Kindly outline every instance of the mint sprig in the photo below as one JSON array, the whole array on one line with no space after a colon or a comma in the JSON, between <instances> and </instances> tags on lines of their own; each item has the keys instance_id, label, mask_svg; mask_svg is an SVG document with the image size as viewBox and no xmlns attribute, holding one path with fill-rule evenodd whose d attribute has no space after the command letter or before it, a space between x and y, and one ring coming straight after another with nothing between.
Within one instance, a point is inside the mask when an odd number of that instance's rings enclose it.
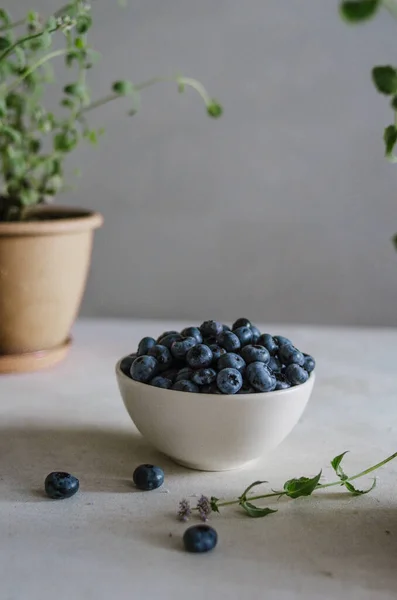
<instances>
[{"instance_id":1,"label":"mint sprig","mask_svg":"<svg viewBox=\"0 0 397 600\"><path fill-rule=\"evenodd\" d=\"M234 505L240 506L249 517L254 518L264 517L270 514L277 512L277 510L267 507L256 506L253 502L254 501L285 496L292 499L296 499L300 497L310 496L315 492L329 487L340 486L344 487L348 493L354 496L358 496L366 494L372 491L376 485L376 479L375 477L372 484L368 489L362 490L356 488L352 482L371 473L380 468L397 457L397 451L378 463L352 476L346 474L341 464L348 451L344 452L334 457L330 463L339 480L328 483L321 484L320 481L322 475L322 471L313 477L302 476L297 478L290 479L285 482L282 491L273 491L270 493L253 496L248 494L252 489L267 482L268 481L255 481L246 487L242 494L236 499L225 501L220 501L216 496L211 496L210 500L203 496L207 501L211 511L215 513L219 513L221 508ZM178 513L179 519L182 515L182 520L186 521L193 511L200 511L200 506L191 509L190 505L186 507L186 500L183 500L180 504Z\"/></svg>"}]
</instances>

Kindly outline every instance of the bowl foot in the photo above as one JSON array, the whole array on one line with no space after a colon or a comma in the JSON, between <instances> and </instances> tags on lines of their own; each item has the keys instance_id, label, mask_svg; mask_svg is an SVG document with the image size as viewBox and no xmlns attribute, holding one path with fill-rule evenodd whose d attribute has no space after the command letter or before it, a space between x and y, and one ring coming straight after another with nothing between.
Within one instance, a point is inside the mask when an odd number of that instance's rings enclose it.
<instances>
[{"instance_id":1,"label":"bowl foot","mask_svg":"<svg viewBox=\"0 0 397 600\"><path fill-rule=\"evenodd\" d=\"M185 461L171 457L170 457L174 462L186 468L197 471L216 472L226 471L239 470L243 469L256 463L259 459L259 457L255 459L242 463L233 464L229 466L214 465L214 466L207 465Z\"/></svg>"}]
</instances>

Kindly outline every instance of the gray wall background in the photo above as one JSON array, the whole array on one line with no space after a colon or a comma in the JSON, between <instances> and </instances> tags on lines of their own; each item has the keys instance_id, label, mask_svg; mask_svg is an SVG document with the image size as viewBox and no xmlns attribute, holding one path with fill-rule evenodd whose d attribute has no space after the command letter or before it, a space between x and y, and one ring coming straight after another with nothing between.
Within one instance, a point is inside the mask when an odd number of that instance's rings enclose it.
<instances>
[{"instance_id":1,"label":"gray wall background","mask_svg":"<svg viewBox=\"0 0 397 600\"><path fill-rule=\"evenodd\" d=\"M218 122L207 118L199 98L192 92L179 96L173 85L163 84L144 93L142 110L134 118L125 117L129 100L121 100L96 111L92 124L104 125L108 131L99 148L81 147L71 160L70 167L80 166L84 172L76 191L67 193L60 201L97 209L105 215L105 226L96 236L92 268L82 312L92 316L201 318L215 317L230 319L244 315L260 321L397 325L397 256L389 239L397 229L397 168L383 160L382 130L393 119L386 100L373 89L369 73L372 65L394 60L397 23L386 13L367 25L351 29L339 20L336 0L243 0L130 0L128 8L120 9L115 1L93 0L96 25L90 40L104 57L90 74L95 97L107 92L112 81L123 77L138 81L156 74L168 75L178 71L197 78L224 104L225 114ZM19 16L35 4L29 0L9 0L2 4ZM50 1L36 0L35 8L52 12L56 4Z\"/></svg>"}]
</instances>

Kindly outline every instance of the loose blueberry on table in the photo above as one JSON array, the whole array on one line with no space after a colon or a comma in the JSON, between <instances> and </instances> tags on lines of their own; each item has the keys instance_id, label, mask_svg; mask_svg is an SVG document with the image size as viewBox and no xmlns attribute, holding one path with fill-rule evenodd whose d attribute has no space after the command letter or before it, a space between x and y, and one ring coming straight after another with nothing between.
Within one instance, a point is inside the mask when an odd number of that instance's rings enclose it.
<instances>
[{"instance_id":1,"label":"loose blueberry on table","mask_svg":"<svg viewBox=\"0 0 397 600\"><path fill-rule=\"evenodd\" d=\"M283 390L303 384L308 380L315 367L315 361L312 356L300 351L291 340L283 336L260 332L246 317L235 320L231 328L215 320L204 321L200 326L187 327L180 332L168 331L161 334L156 340L151 337L144 337L140 342L136 352L124 358L119 365L123 373L136 381L160 388L192 393L217 394L227 395L260 393Z\"/></svg>"},{"instance_id":2,"label":"loose blueberry on table","mask_svg":"<svg viewBox=\"0 0 397 600\"><path fill-rule=\"evenodd\" d=\"M210 525L200 524L201 525L190 526L185 532L183 536L183 542L186 551L193 553L202 553L210 551L216 547L218 538L217 533Z\"/></svg>"},{"instance_id":3,"label":"loose blueberry on table","mask_svg":"<svg viewBox=\"0 0 397 600\"><path fill-rule=\"evenodd\" d=\"M163 470L159 467L154 465L148 464L143 464L136 468L133 474L133 480L137 488L141 490L148 491L156 489L160 487L164 482L164 474Z\"/></svg>"},{"instance_id":4,"label":"loose blueberry on table","mask_svg":"<svg viewBox=\"0 0 397 600\"><path fill-rule=\"evenodd\" d=\"M48 497L52 499L64 499L69 498L76 494L79 488L79 480L72 475L66 472L52 472L45 478L45 491Z\"/></svg>"}]
</instances>

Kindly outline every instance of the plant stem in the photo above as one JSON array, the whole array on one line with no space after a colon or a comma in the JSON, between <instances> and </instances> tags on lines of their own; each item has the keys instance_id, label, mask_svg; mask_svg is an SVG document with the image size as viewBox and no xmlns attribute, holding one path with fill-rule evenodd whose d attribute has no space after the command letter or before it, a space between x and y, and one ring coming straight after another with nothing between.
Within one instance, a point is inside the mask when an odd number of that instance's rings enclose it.
<instances>
[{"instance_id":1,"label":"plant stem","mask_svg":"<svg viewBox=\"0 0 397 600\"><path fill-rule=\"evenodd\" d=\"M9 92L16 88L26 77L38 68L47 62L55 57L63 55L67 53L67 49L59 49L61 50L54 51L44 56L35 63L29 67L29 69L8 88L7 87L6 92Z\"/></svg>"},{"instance_id":2,"label":"plant stem","mask_svg":"<svg viewBox=\"0 0 397 600\"><path fill-rule=\"evenodd\" d=\"M13 44L6 49L0 56L0 63L10 54L12 53L17 46L21 45L26 42L34 39L39 37L43 35L44 30L37 33L28 35L23 37L18 40ZM51 30L48 30L48 33L53 33L57 29L55 28Z\"/></svg>"},{"instance_id":3,"label":"plant stem","mask_svg":"<svg viewBox=\"0 0 397 600\"><path fill-rule=\"evenodd\" d=\"M362 477L374 471L383 466L397 457L397 452L396 452L377 464L370 467L364 470L353 476L347 478L346 481L350 482L357 479ZM247 497L247 500L251 501L274 497L279 496L283 496L288 493L285 491L281 491L268 494ZM343 485L344 481L340 480L329 483L324 484L320 484L315 488L318 490L330 487ZM227 501L218 503L217 507L222 507L239 504L241 499L234 499L236 500Z\"/></svg>"},{"instance_id":4,"label":"plant stem","mask_svg":"<svg viewBox=\"0 0 397 600\"><path fill-rule=\"evenodd\" d=\"M382 0L382 4L393 16L397 18L397 4L396 0Z\"/></svg>"},{"instance_id":5,"label":"plant stem","mask_svg":"<svg viewBox=\"0 0 397 600\"><path fill-rule=\"evenodd\" d=\"M163 77L154 77L138 84L134 84L134 91L138 92L155 84L164 82L175 83L186 85L194 89L199 94L206 104L210 103L211 99L203 85L195 79L182 77L169 78ZM92 110L121 97L125 97L118 94L114 93L92 102L78 113L79 116L84 113Z\"/></svg>"}]
</instances>

